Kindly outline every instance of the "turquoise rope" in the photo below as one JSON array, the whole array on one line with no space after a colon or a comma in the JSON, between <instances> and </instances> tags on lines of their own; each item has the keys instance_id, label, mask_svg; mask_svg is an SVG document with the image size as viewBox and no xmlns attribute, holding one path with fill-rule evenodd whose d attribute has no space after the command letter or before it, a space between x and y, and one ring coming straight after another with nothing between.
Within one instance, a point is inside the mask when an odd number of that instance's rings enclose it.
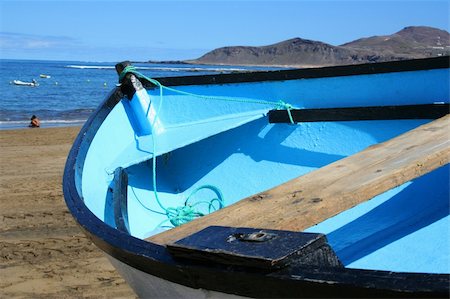
<instances>
[{"instance_id":1,"label":"turquoise rope","mask_svg":"<svg viewBox=\"0 0 450 299\"><path fill-rule=\"evenodd\" d=\"M169 221L175 227L193 220L194 219L206 215L195 208L201 204L208 204L208 214L216 210L213 203L217 202L220 209L224 207L224 202L222 193L217 187L210 185L205 185L197 188L186 198L184 206L176 207L175 208L171 207L167 208L161 203L157 189L157 184L156 180L157 174L156 155L156 137L154 133L152 137L153 147L152 174L153 174L153 192L157 203L164 213L159 212L148 209L144 204L144 208L159 214L165 214L168 219L160 223L157 227L161 227L165 222ZM210 200L209 202L205 201L201 201L192 205L188 202L196 193L203 189L209 189L216 193L217 197ZM132 72L139 78L143 78L160 87L160 104L153 120L150 125L153 132L154 132L154 126L159 114L163 101L163 86L156 80L148 78L141 74L136 72ZM126 74L135 69L131 67L126 67L123 72L119 76L119 82L121 82ZM145 114L148 115L151 107L151 102ZM141 205L142 203L138 200Z\"/></svg>"},{"instance_id":2,"label":"turquoise rope","mask_svg":"<svg viewBox=\"0 0 450 299\"><path fill-rule=\"evenodd\" d=\"M175 227L193 220L196 218L204 216L205 214L195 209L195 207L201 204L208 204L208 214L216 210L214 203L217 203L220 209L224 207L224 202L222 193L218 188L212 185L204 185L199 187L192 191L185 201L184 206L166 208L160 201L157 189L156 176L156 171L157 167L156 162L156 137L154 133L152 137L153 145L153 159L152 163L153 185L153 192L157 203L164 213L152 211L161 214L165 214L168 219L160 223L157 227L161 227L165 222L169 221ZM132 73L137 77L146 80L160 88L160 104L151 125L151 130L154 131L154 126L163 102L163 90L165 89L180 94L200 98L206 100L217 100L224 101L270 105L274 106L277 109L286 109L291 123L295 123L291 114L292 105L286 103L282 101L275 102L260 100L238 99L200 95L182 91L164 86L158 81L148 77L137 71L135 67L131 66L126 66L119 76L119 83L122 83L123 80L128 73ZM196 193L203 189L209 189L213 191L217 197L210 200L209 202L205 201L201 201L192 205L188 202ZM150 112L151 103L150 103L146 112L146 116Z\"/></svg>"},{"instance_id":3,"label":"turquoise rope","mask_svg":"<svg viewBox=\"0 0 450 299\"><path fill-rule=\"evenodd\" d=\"M159 224L158 227L162 226L162 224L168 221L175 227L180 225L191 221L197 218L204 216L204 214L194 208L203 203L208 204L208 213L212 213L214 207L213 203L218 201L219 205L219 209L223 208L224 204L223 195L217 187L210 185L206 185L196 188L187 198L184 205L179 207L173 208L172 207L166 208L161 202L158 195L156 177L157 172L156 171L157 167L156 162L156 140L155 135L152 136L153 144L153 158L152 162L153 186L153 192L157 203L164 212L168 219ZM201 201L191 205L188 203L192 196L202 189L210 189L216 193L217 198L212 199L208 202ZM151 124L152 132L154 122ZM156 120L157 115L156 113L155 118Z\"/></svg>"},{"instance_id":4,"label":"turquoise rope","mask_svg":"<svg viewBox=\"0 0 450 299\"><path fill-rule=\"evenodd\" d=\"M119 76L119 84L125 78L126 74L131 73L135 75L136 77L144 79L157 86L160 88L160 97L162 97L162 90L164 89L180 94L194 97L206 100L213 100L234 102L245 103L259 104L266 105L270 105L275 107L275 109L279 110L286 109L291 123L291 124L295 124L295 123L291 114L291 109L293 109L293 106L280 100L276 102L272 101L259 100L245 99L239 99L223 97L208 96L191 93L179 90L162 85L159 81L148 77L137 71L134 66L126 66Z\"/></svg>"}]
</instances>

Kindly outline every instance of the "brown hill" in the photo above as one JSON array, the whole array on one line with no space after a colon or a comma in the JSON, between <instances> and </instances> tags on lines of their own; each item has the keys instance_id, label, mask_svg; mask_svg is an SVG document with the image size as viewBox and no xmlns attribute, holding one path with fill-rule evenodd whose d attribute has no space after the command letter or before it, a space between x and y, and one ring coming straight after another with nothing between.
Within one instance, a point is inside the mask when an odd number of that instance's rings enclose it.
<instances>
[{"instance_id":1,"label":"brown hill","mask_svg":"<svg viewBox=\"0 0 450 299\"><path fill-rule=\"evenodd\" d=\"M450 34L446 31L434 28L421 26L419 27L415 27L411 26L391 35L383 36L377 36L359 39L342 45L344 47L356 50L367 50L376 51L385 55L410 55L414 57L419 56L425 57L436 56L440 53L443 54L445 50L449 51L450 43Z\"/></svg>"},{"instance_id":2,"label":"brown hill","mask_svg":"<svg viewBox=\"0 0 450 299\"><path fill-rule=\"evenodd\" d=\"M342 63L344 61L352 62L360 51L356 51L352 49L347 49L343 47L339 47L320 42L298 38L295 38L268 46L258 47L247 47L243 46L231 47L225 47L213 50L195 61L208 64L239 64L262 65L287 65L300 62L303 64L313 65L334 64Z\"/></svg>"},{"instance_id":3,"label":"brown hill","mask_svg":"<svg viewBox=\"0 0 450 299\"><path fill-rule=\"evenodd\" d=\"M242 46L226 47L219 48L209 52L197 59L186 61L190 63L207 64L250 65L286 65L309 66L319 66L349 64L418 58L446 55L450 55L450 34L446 31L429 27L419 26L421 27L407 27L400 31L391 35L362 38L339 46L335 46L318 41L295 38L271 45L259 47Z\"/></svg>"}]
</instances>

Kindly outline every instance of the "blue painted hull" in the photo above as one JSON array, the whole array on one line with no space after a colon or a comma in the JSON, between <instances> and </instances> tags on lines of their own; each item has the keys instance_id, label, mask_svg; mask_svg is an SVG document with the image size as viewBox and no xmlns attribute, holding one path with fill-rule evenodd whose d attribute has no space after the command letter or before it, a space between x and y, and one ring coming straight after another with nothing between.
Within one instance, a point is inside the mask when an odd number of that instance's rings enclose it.
<instances>
[{"instance_id":1,"label":"blue painted hull","mask_svg":"<svg viewBox=\"0 0 450 299\"><path fill-rule=\"evenodd\" d=\"M124 98L119 89L112 91L105 102L88 121L74 145L67 163L64 179L64 192L68 206L81 226L100 248L125 265L188 287L208 289L245 296L331 296L336 289L346 290L343 296L402 295L434 296L448 292L450 265L449 169L448 165L387 192L321 223L312 226L306 231L326 234L331 247L345 266L344 270L336 270L332 280L330 270L324 271L321 278L319 268L297 274L322 280L315 285L291 275L277 279L268 274L256 275L236 270L249 284L237 288L204 283L181 277L174 268L202 277L214 274L232 283L233 279L220 271L179 263L161 246L142 240L173 226L164 209L183 206L187 198L201 186L215 186L198 192L189 200L205 214L207 209L196 203L206 202L220 194L227 206L358 152L370 146L390 139L429 122L429 119L326 121L273 124L268 122L267 115L281 101L299 109L363 107L397 105L449 104L449 67L427 67L428 60L416 62L425 65L416 70L415 62L373 65L328 68L297 73L284 71L251 75L208 76L179 79L162 78L158 81L177 90L162 90L150 84L141 93L137 92L131 100ZM126 170L128 180L125 188L127 201L121 212L123 229L119 229L114 192L118 187L114 177L115 171L122 168ZM276 290L271 293L260 286L252 287L250 282L255 279L271 281ZM389 286L388 282L405 280L414 281L400 286ZM365 277L361 282L347 282L350 276ZM151 100L153 110L149 113L145 100ZM322 289L327 279L333 283ZM143 296L141 285L136 290ZM287 282L291 291L284 290Z\"/></svg>"}]
</instances>

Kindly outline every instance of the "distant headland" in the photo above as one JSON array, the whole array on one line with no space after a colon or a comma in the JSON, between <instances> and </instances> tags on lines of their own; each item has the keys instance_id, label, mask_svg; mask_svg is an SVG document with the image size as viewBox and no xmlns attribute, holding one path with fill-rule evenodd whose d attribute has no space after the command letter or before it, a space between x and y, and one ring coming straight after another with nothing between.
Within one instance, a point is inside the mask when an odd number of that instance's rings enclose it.
<instances>
[{"instance_id":1,"label":"distant headland","mask_svg":"<svg viewBox=\"0 0 450 299\"><path fill-rule=\"evenodd\" d=\"M390 35L365 37L338 46L334 46L323 42L298 38L294 38L270 45L258 47L246 46L231 46L219 48L211 51L196 59L175 61L157 61L157 63L178 63L227 65L282 66L313 67L378 62L450 55L450 35L447 31L435 28L423 26L410 26Z\"/></svg>"}]
</instances>

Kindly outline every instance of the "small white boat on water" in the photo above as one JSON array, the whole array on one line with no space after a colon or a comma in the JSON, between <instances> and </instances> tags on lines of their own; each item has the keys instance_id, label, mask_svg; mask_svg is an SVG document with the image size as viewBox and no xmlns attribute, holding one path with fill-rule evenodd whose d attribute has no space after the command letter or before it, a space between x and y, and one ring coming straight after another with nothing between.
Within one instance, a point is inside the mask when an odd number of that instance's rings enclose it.
<instances>
[{"instance_id":1,"label":"small white boat on water","mask_svg":"<svg viewBox=\"0 0 450 299\"><path fill-rule=\"evenodd\" d=\"M39 86L39 85L36 80L33 79L32 82L26 82L19 80L13 80L13 82L11 82L15 85L24 86L30 86L32 87Z\"/></svg>"},{"instance_id":2,"label":"small white boat on water","mask_svg":"<svg viewBox=\"0 0 450 299\"><path fill-rule=\"evenodd\" d=\"M40 74L40 78L42 78L47 79L52 77L49 75L44 74Z\"/></svg>"}]
</instances>

